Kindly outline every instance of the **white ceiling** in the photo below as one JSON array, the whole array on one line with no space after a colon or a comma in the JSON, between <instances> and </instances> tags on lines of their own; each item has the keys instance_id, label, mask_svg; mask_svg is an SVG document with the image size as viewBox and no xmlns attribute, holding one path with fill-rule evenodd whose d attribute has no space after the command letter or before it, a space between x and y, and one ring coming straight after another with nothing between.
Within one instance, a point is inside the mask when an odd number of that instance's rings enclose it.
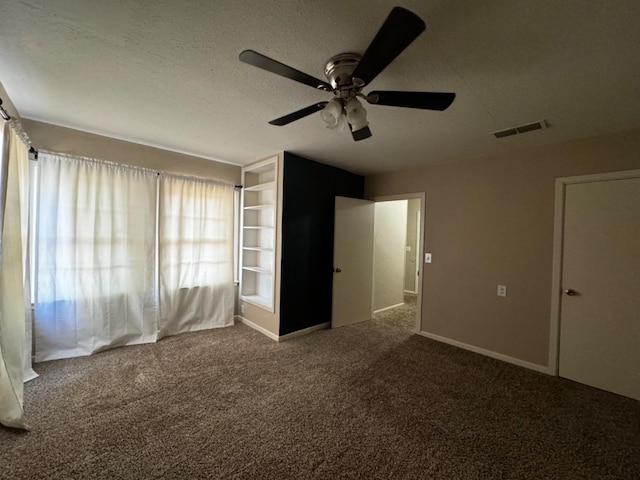
<instances>
[{"instance_id":1,"label":"white ceiling","mask_svg":"<svg viewBox=\"0 0 640 480\"><path fill-rule=\"evenodd\" d=\"M640 1L636 0L408 0L402 1L288 0L111 1L61 0L0 0L0 79L22 117L242 165L284 149L364 175L484 155L526 146L545 144L640 126ZM239 62L238 53L250 48L323 80L324 65L331 56L346 51L363 52L395 4L410 9L426 21L427 30L364 90L452 91L458 95L450 109L440 112L367 105L372 138L355 143L348 134L327 129L317 113L282 128L266 122L319 101L330 99L331 95ZM489 132L546 118L550 129L497 140Z\"/></svg>"}]
</instances>

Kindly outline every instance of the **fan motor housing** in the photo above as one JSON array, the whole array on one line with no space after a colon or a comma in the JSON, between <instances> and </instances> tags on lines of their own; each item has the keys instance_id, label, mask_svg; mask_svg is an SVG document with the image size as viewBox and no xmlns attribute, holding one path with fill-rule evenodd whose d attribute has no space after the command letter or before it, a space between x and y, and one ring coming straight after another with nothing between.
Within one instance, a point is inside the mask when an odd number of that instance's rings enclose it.
<instances>
[{"instance_id":1,"label":"fan motor housing","mask_svg":"<svg viewBox=\"0 0 640 480\"><path fill-rule=\"evenodd\" d=\"M338 89L353 86L352 78L352 74L361 59L360 55L353 53L341 53L331 58L327 63L325 67L325 75L334 89Z\"/></svg>"}]
</instances>

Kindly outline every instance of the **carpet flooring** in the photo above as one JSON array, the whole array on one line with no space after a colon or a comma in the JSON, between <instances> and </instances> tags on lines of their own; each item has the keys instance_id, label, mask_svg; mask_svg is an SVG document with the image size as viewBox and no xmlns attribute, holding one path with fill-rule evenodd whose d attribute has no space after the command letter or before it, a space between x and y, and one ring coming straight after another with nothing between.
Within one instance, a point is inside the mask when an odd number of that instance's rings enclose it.
<instances>
[{"instance_id":1,"label":"carpet flooring","mask_svg":"<svg viewBox=\"0 0 640 480\"><path fill-rule=\"evenodd\" d=\"M25 406L31 432L0 429L0 479L343 479L640 479L640 402L512 365L411 334L414 323L401 313L407 306L381 314L371 321L277 343L240 323L232 327L170 337L156 344L120 348L88 357L46 362L35 366L41 377L25 385Z\"/></svg>"}]
</instances>

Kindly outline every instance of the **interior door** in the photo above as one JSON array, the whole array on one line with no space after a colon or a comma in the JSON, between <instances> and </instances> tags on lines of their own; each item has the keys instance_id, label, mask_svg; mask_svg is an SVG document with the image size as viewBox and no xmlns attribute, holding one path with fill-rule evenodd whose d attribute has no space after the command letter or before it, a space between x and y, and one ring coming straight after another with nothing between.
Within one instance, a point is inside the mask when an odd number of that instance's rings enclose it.
<instances>
[{"instance_id":1,"label":"interior door","mask_svg":"<svg viewBox=\"0 0 640 480\"><path fill-rule=\"evenodd\" d=\"M358 199L342 197L336 197L335 204L334 259L332 319L331 325L333 328L352 324L372 319L373 246L374 224L374 202Z\"/></svg>"},{"instance_id":2,"label":"interior door","mask_svg":"<svg viewBox=\"0 0 640 480\"><path fill-rule=\"evenodd\" d=\"M633 178L566 185L562 277L563 293L561 303L559 372L560 376L635 399L640 398L640 178Z\"/></svg>"}]
</instances>

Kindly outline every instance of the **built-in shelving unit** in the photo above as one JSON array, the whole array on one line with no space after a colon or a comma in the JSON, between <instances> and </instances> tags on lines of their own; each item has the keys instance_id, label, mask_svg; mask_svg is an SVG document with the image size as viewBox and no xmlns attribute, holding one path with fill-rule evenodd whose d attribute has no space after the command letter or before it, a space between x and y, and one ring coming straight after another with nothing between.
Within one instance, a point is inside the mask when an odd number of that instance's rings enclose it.
<instances>
[{"instance_id":1,"label":"built-in shelving unit","mask_svg":"<svg viewBox=\"0 0 640 480\"><path fill-rule=\"evenodd\" d=\"M242 300L268 310L274 313L275 281L276 213L277 205L277 156L247 167L243 168L243 204L242 227L242 257L241 290L240 295Z\"/></svg>"}]
</instances>

